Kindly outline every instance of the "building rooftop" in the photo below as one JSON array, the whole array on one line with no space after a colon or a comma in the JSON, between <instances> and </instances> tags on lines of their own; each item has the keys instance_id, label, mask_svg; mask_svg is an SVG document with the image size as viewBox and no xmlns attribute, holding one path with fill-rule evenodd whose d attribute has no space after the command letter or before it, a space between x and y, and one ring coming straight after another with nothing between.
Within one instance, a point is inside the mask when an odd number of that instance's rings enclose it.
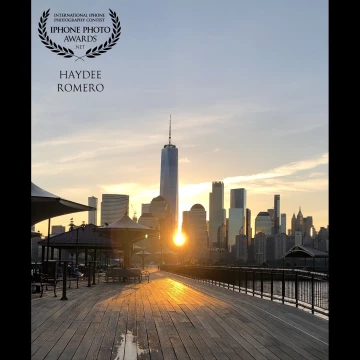
<instances>
[{"instance_id":1,"label":"building rooftop","mask_svg":"<svg viewBox=\"0 0 360 360\"><path fill-rule=\"evenodd\" d=\"M259 212L257 216L270 216L268 212Z\"/></svg>"},{"instance_id":2,"label":"building rooftop","mask_svg":"<svg viewBox=\"0 0 360 360\"><path fill-rule=\"evenodd\" d=\"M196 204L192 206L191 209L191 210L196 209L206 210L205 209L201 204Z\"/></svg>"}]
</instances>

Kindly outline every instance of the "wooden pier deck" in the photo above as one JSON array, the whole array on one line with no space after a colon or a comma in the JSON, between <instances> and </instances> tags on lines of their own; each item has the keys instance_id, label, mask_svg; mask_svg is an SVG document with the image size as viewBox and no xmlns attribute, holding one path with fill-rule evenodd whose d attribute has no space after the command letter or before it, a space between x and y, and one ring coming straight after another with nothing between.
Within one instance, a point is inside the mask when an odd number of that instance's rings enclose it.
<instances>
[{"instance_id":1,"label":"wooden pier deck","mask_svg":"<svg viewBox=\"0 0 360 360\"><path fill-rule=\"evenodd\" d=\"M162 271L151 270L150 282L144 281L140 284L132 282L100 282L90 288L87 281L80 281L78 290L73 284L67 291L67 300L60 300L62 289L60 285L55 298L51 287L40 299L40 294L32 294L31 305L31 360L71 360L90 359L105 360L201 360L233 360L237 359L250 360L324 360L329 358L328 351L328 320L294 307L244 294Z\"/></svg>"}]
</instances>

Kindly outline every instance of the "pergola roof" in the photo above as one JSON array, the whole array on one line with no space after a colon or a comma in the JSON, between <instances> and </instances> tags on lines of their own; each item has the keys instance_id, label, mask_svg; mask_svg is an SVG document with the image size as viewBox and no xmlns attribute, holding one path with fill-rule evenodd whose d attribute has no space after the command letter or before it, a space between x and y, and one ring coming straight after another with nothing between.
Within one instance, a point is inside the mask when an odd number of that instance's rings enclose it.
<instances>
[{"instance_id":1,"label":"pergola roof","mask_svg":"<svg viewBox=\"0 0 360 360\"><path fill-rule=\"evenodd\" d=\"M328 252L318 249L313 248L308 246L300 245L294 245L284 256L284 258L292 257L299 258L309 258L307 257L316 258L328 258L329 256Z\"/></svg>"},{"instance_id":2,"label":"pergola roof","mask_svg":"<svg viewBox=\"0 0 360 360\"><path fill-rule=\"evenodd\" d=\"M49 246L56 248L76 248L76 240L78 235L78 248L88 248L109 249L113 249L120 250L121 246L114 241L107 237L93 230L96 230L97 226L93 224L85 225L84 230L80 227L66 232L50 236L49 241ZM47 246L48 239L45 239L38 242L39 246Z\"/></svg>"}]
</instances>

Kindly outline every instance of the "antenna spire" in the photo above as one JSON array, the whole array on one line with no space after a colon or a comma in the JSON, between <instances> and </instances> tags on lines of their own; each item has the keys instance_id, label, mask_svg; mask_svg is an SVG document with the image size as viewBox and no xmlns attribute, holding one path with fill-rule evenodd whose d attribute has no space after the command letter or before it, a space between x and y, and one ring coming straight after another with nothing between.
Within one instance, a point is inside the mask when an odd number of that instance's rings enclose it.
<instances>
[{"instance_id":1,"label":"antenna spire","mask_svg":"<svg viewBox=\"0 0 360 360\"><path fill-rule=\"evenodd\" d=\"M169 130L169 145L171 145L171 113L170 115Z\"/></svg>"}]
</instances>

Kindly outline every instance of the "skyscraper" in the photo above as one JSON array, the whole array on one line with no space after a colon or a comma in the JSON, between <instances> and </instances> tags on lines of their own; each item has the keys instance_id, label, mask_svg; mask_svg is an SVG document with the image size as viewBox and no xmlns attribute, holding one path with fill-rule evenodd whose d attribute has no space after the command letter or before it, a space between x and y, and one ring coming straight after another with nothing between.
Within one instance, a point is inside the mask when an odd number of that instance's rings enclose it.
<instances>
[{"instance_id":1,"label":"skyscraper","mask_svg":"<svg viewBox=\"0 0 360 360\"><path fill-rule=\"evenodd\" d=\"M242 208L229 208L228 233L228 243L229 251L231 251L231 246L235 245L236 241L236 236L240 234L245 236L245 216L244 209Z\"/></svg>"},{"instance_id":2,"label":"skyscraper","mask_svg":"<svg viewBox=\"0 0 360 360\"><path fill-rule=\"evenodd\" d=\"M51 235L54 235L62 233L66 231L66 230L65 226L59 225L52 225L51 230Z\"/></svg>"},{"instance_id":3,"label":"skyscraper","mask_svg":"<svg viewBox=\"0 0 360 360\"><path fill-rule=\"evenodd\" d=\"M250 248L252 236L251 219L251 210L247 208L246 211L246 217L245 215L246 223L246 231L245 233L247 237L248 241L248 245Z\"/></svg>"},{"instance_id":4,"label":"skyscraper","mask_svg":"<svg viewBox=\"0 0 360 360\"><path fill-rule=\"evenodd\" d=\"M173 227L175 231L178 227L178 150L174 144L171 144L171 116L170 114L169 133L169 143L165 144L161 152L161 161L160 184L160 194L166 201L169 205L172 221Z\"/></svg>"},{"instance_id":5,"label":"skyscraper","mask_svg":"<svg viewBox=\"0 0 360 360\"><path fill-rule=\"evenodd\" d=\"M281 218L280 233L282 233L286 234L287 231L286 226L286 213L281 213Z\"/></svg>"},{"instance_id":6,"label":"skyscraper","mask_svg":"<svg viewBox=\"0 0 360 360\"><path fill-rule=\"evenodd\" d=\"M157 196L151 200L149 208L149 212L159 221L158 226L159 226L160 234L161 246L168 249L172 250L175 246L173 241L174 237L174 230L169 205L165 199L161 196Z\"/></svg>"},{"instance_id":7,"label":"skyscraper","mask_svg":"<svg viewBox=\"0 0 360 360\"><path fill-rule=\"evenodd\" d=\"M267 211L270 217L271 223L271 234L269 235L273 235L274 233L274 217L275 211L272 207L271 209L267 209Z\"/></svg>"},{"instance_id":8,"label":"skyscraper","mask_svg":"<svg viewBox=\"0 0 360 360\"><path fill-rule=\"evenodd\" d=\"M280 231L280 195L278 194L276 195L274 195L274 234L278 234Z\"/></svg>"},{"instance_id":9,"label":"skyscraper","mask_svg":"<svg viewBox=\"0 0 360 360\"><path fill-rule=\"evenodd\" d=\"M225 237L226 217L226 211L224 208L224 183L220 181L212 182L212 191L209 195L209 210L210 208L209 217L209 246L213 246L220 247L220 239L223 239Z\"/></svg>"},{"instance_id":10,"label":"skyscraper","mask_svg":"<svg viewBox=\"0 0 360 360\"><path fill-rule=\"evenodd\" d=\"M98 200L96 197L92 196L93 197L88 197L88 206L94 207L96 210L89 211L88 214L88 224L92 224L97 225L97 216Z\"/></svg>"},{"instance_id":11,"label":"skyscraper","mask_svg":"<svg viewBox=\"0 0 360 360\"><path fill-rule=\"evenodd\" d=\"M183 211L183 222L182 231L186 234L187 242L187 246L189 255L193 256L198 259L203 258L207 258L208 254L208 236L206 226L206 212L204 207L200 204L194 204L189 211Z\"/></svg>"},{"instance_id":12,"label":"skyscraper","mask_svg":"<svg viewBox=\"0 0 360 360\"><path fill-rule=\"evenodd\" d=\"M144 213L150 213L150 203L142 203L141 206L141 214Z\"/></svg>"},{"instance_id":13,"label":"skyscraper","mask_svg":"<svg viewBox=\"0 0 360 360\"><path fill-rule=\"evenodd\" d=\"M245 213L246 205L246 189L244 188L239 188L237 189L231 189L230 192L230 208L240 208L244 209L244 213Z\"/></svg>"},{"instance_id":14,"label":"skyscraper","mask_svg":"<svg viewBox=\"0 0 360 360\"><path fill-rule=\"evenodd\" d=\"M129 213L129 195L113 194L102 194L101 211L101 224L103 227L106 223L110 224L117 221L123 217L125 213Z\"/></svg>"},{"instance_id":15,"label":"skyscraper","mask_svg":"<svg viewBox=\"0 0 360 360\"><path fill-rule=\"evenodd\" d=\"M229 251L232 245L235 245L235 237L240 234L245 235L247 234L246 221L246 189L242 188L236 189L230 189L230 199L229 220L228 235L228 239ZM242 231L239 233L240 229Z\"/></svg>"},{"instance_id":16,"label":"skyscraper","mask_svg":"<svg viewBox=\"0 0 360 360\"><path fill-rule=\"evenodd\" d=\"M264 233L265 235L270 236L271 234L271 220L270 216L268 212L259 212L255 219L255 235L256 235L260 232Z\"/></svg>"}]
</instances>

